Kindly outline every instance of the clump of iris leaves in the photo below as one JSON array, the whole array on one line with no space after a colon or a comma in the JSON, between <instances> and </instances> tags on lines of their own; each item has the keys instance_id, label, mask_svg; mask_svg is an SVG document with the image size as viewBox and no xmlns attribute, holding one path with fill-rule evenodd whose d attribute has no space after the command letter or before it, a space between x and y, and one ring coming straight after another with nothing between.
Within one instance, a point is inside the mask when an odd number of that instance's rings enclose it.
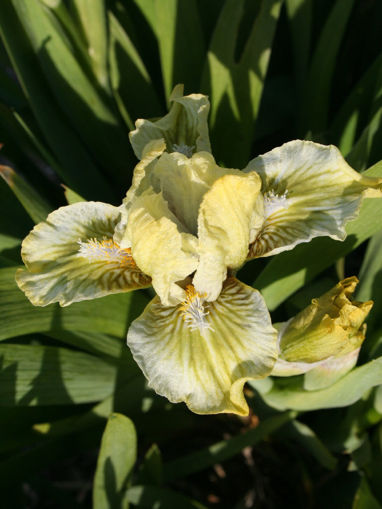
<instances>
[{"instance_id":1,"label":"clump of iris leaves","mask_svg":"<svg viewBox=\"0 0 382 509\"><path fill-rule=\"evenodd\" d=\"M248 418L194 415L183 405L172 405L148 389L125 344L127 327L151 299L148 291L117 295L64 307L33 308L14 283L14 272L20 264L20 242L34 225L59 206L84 198L119 204L131 182L135 159L127 138L136 118L160 118L167 110L167 100L174 84L185 83L185 93L201 92L211 96L210 130L213 154L219 164L240 168L251 158L295 137L338 146L349 163L359 172L373 166L373 175L382 176L381 96L382 92L381 2L377 0L130 0L7 0L0 8L0 161L1 165L0 196L0 479L3 507L188 508L250 508L307 507L382 508L382 409L381 372L355 370L342 379L341 391L336 387L308 395L296 388L294 378L284 380L278 389L286 400L276 409L249 385L245 391L252 411ZM375 300L358 364L368 365L382 354L382 232L382 204L377 200L365 203L358 220L349 225L345 243L320 238L269 260L263 259L247 264L239 275L241 280L261 290L275 322L288 319L345 276L359 275L358 300Z\"/></svg>"}]
</instances>

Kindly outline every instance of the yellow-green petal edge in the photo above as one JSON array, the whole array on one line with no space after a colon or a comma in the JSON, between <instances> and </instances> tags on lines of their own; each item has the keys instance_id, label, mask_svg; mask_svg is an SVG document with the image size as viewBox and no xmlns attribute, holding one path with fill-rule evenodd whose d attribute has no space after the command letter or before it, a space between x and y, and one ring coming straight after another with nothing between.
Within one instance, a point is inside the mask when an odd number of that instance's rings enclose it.
<instances>
[{"instance_id":1,"label":"yellow-green petal edge","mask_svg":"<svg viewBox=\"0 0 382 509\"><path fill-rule=\"evenodd\" d=\"M271 371L277 356L277 332L272 326L269 314L264 301L259 292L231 277L225 283L222 292L217 301L205 304L206 319L209 326L201 332L197 328L192 330L183 319L180 306L164 307L158 298L153 299L141 316L132 323L127 336L127 342L135 359L147 378L151 387L159 394L164 396L174 403L185 402L192 411L199 414L210 414L227 412L242 415L248 415L248 406L243 394L243 385L247 380L266 377Z\"/></svg>"}]
</instances>

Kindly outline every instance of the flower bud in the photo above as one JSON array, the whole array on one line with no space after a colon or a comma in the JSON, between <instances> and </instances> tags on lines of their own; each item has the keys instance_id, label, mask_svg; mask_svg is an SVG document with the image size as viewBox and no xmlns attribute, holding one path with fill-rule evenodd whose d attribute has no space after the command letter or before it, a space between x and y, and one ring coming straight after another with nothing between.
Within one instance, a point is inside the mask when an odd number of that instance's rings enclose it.
<instances>
[{"instance_id":1,"label":"flower bud","mask_svg":"<svg viewBox=\"0 0 382 509\"><path fill-rule=\"evenodd\" d=\"M370 301L364 303L350 300L358 281L356 277L349 277L340 282L332 289L317 299L313 299L311 304L288 322L282 332L280 340L280 356L284 361L292 362L315 363L331 357L341 357L360 348L365 336L365 329L362 325L374 303Z\"/></svg>"}]
</instances>

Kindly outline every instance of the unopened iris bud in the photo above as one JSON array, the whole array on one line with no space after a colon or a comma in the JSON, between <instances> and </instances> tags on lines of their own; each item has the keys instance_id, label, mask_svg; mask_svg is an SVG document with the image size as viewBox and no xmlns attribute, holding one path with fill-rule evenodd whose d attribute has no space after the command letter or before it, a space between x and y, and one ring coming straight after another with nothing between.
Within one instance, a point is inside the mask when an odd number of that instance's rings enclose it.
<instances>
[{"instance_id":1,"label":"unopened iris bud","mask_svg":"<svg viewBox=\"0 0 382 509\"><path fill-rule=\"evenodd\" d=\"M332 289L317 299L313 299L311 304L292 319L283 330L280 340L280 357L289 362L315 363L331 357L343 356L355 350L359 349L365 337L365 329L363 323L372 307L373 301L364 302L350 301L358 281L356 277L349 277L340 282Z\"/></svg>"}]
</instances>

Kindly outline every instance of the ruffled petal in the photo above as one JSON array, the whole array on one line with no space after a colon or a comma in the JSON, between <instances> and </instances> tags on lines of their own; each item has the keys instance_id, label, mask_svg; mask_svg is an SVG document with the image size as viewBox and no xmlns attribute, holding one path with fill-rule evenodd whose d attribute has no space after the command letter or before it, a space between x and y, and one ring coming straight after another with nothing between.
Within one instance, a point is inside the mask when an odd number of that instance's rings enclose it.
<instances>
[{"instance_id":1,"label":"ruffled petal","mask_svg":"<svg viewBox=\"0 0 382 509\"><path fill-rule=\"evenodd\" d=\"M126 235L129 240L134 259L139 268L146 274L151 275L153 287L164 305L175 305L184 299L185 291L175 283L184 279L195 270L198 262L197 251L197 239L191 235L181 231L182 227L170 210L161 193L156 194L149 189L135 200L130 211L127 226Z\"/></svg>"},{"instance_id":2,"label":"ruffled petal","mask_svg":"<svg viewBox=\"0 0 382 509\"><path fill-rule=\"evenodd\" d=\"M158 121L152 122L148 120L139 119L136 123L136 129L130 133L130 141L134 151L139 160L142 158L142 153L147 144L153 140L164 139L168 152L180 152L190 157L194 152L201 151L211 152L209 137L207 120L210 106L207 96L200 94L192 94L187 96L183 96L183 85L177 85L174 89L170 97L171 108L169 113Z\"/></svg>"},{"instance_id":3,"label":"ruffled petal","mask_svg":"<svg viewBox=\"0 0 382 509\"><path fill-rule=\"evenodd\" d=\"M156 297L146 308L142 315L132 323L127 336L127 342L135 359L147 378L151 387L159 394L164 396L174 403L184 401L193 412L203 414L230 412L242 415L248 415L248 407L243 394L243 384L250 379L263 378L270 373L277 357L277 334L271 323L270 317L264 301L259 292L233 278L225 282L223 290L216 302L206 303L193 289L188 291L188 298L182 306L164 307Z\"/></svg>"},{"instance_id":4,"label":"ruffled petal","mask_svg":"<svg viewBox=\"0 0 382 509\"><path fill-rule=\"evenodd\" d=\"M365 337L365 329L363 324L373 305L373 301L361 302L353 301L352 297L358 282L357 278L353 276L340 281L336 286L318 298L313 299L310 305L301 311L293 318L280 327L280 356L287 361L296 362L306 362L310 363L323 360L335 356L342 356L360 347Z\"/></svg>"},{"instance_id":5,"label":"ruffled petal","mask_svg":"<svg viewBox=\"0 0 382 509\"><path fill-rule=\"evenodd\" d=\"M22 258L28 270L20 269L16 275L17 284L34 305L44 306L57 301L63 306L79 301L101 297L108 294L123 292L139 288L150 286L151 282L150 278L141 272L136 265L129 250L122 249L112 240L115 226L119 220L120 214L119 208L99 202L79 202L59 209L49 214L46 221L38 224L24 240L22 244Z\"/></svg>"},{"instance_id":6,"label":"ruffled petal","mask_svg":"<svg viewBox=\"0 0 382 509\"><path fill-rule=\"evenodd\" d=\"M195 235L197 234L198 212L202 201L205 194L216 180L226 174L234 172L241 173L237 170L229 170L218 166L215 161L212 155L207 152L199 152L189 158L184 155L179 153L163 154L157 162L150 175L150 182L156 192L162 192L164 197L169 204L171 210L189 232Z\"/></svg>"},{"instance_id":7,"label":"ruffled petal","mask_svg":"<svg viewBox=\"0 0 382 509\"><path fill-rule=\"evenodd\" d=\"M381 196L382 179L365 177L353 170L346 162L337 148L333 146L326 146L308 141L294 140L252 160L244 171L248 172L255 171L261 176L264 199L265 222L261 231L250 247L249 258L273 255L292 248L302 242L307 242L317 236L328 236L337 240L342 240L346 237L345 226L348 221L356 217L363 197Z\"/></svg>"},{"instance_id":8,"label":"ruffled petal","mask_svg":"<svg viewBox=\"0 0 382 509\"><path fill-rule=\"evenodd\" d=\"M228 174L216 180L209 191L205 195L199 210L198 225L199 249L200 261L193 281L198 292L206 294L208 300L214 301L219 294L227 272L227 268L237 269L244 263L247 257L249 243L257 234L263 222L262 209L258 207L259 203L258 199L261 185L260 179L256 173L243 173L236 170L236 174Z\"/></svg>"}]
</instances>

